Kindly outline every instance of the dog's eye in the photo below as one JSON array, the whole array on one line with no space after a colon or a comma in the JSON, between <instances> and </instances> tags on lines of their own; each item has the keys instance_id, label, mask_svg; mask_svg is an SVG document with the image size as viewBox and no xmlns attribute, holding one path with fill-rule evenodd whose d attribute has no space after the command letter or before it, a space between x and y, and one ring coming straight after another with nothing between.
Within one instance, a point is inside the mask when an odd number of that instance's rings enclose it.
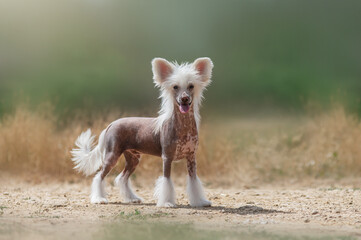
<instances>
[{"instance_id":1,"label":"dog's eye","mask_svg":"<svg viewBox=\"0 0 361 240\"><path fill-rule=\"evenodd\" d=\"M178 88L178 86L176 85L172 87L174 88L172 89L177 90Z\"/></svg>"},{"instance_id":2,"label":"dog's eye","mask_svg":"<svg viewBox=\"0 0 361 240\"><path fill-rule=\"evenodd\" d=\"M189 88L189 89L193 89L194 87L194 85L190 85Z\"/></svg>"}]
</instances>

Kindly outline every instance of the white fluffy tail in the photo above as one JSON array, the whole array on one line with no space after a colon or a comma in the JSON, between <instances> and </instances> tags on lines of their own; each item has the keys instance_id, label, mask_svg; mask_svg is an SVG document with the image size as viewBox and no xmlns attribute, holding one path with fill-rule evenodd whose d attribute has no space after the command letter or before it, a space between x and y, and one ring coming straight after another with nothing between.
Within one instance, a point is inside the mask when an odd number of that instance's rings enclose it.
<instances>
[{"instance_id":1,"label":"white fluffy tail","mask_svg":"<svg viewBox=\"0 0 361 240\"><path fill-rule=\"evenodd\" d=\"M77 139L75 143L78 148L74 148L71 152L72 156L72 160L75 165L74 169L85 174L87 176L92 174L98 170L101 166L105 155L104 140L105 130L99 135L98 145L94 147L94 143L93 143L95 136L92 136L91 130L89 129L82 133Z\"/></svg>"}]
</instances>

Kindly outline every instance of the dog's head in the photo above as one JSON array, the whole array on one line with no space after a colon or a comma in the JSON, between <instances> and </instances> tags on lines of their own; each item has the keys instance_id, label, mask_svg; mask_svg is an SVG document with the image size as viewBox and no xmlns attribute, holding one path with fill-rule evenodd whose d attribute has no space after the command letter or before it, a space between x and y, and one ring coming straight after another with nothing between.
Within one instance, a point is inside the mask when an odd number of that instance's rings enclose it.
<instances>
[{"instance_id":1,"label":"dog's head","mask_svg":"<svg viewBox=\"0 0 361 240\"><path fill-rule=\"evenodd\" d=\"M200 103L203 91L210 83L213 64L210 58L205 57L196 59L193 63L189 64L190 63L183 64L171 63L164 59L160 58L156 58L152 60L153 79L156 86L161 88L162 92L161 98L171 98L173 102L179 109L180 113L187 113L194 103Z\"/></svg>"}]
</instances>

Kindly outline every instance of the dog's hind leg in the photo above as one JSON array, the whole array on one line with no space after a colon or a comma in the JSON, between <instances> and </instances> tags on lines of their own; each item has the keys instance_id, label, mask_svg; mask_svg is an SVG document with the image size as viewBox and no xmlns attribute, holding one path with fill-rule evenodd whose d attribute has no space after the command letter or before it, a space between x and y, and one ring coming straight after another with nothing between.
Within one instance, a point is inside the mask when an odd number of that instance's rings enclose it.
<instances>
[{"instance_id":1,"label":"dog's hind leg","mask_svg":"<svg viewBox=\"0 0 361 240\"><path fill-rule=\"evenodd\" d=\"M141 203L143 200L135 194L132 190L131 186L131 182L129 178L130 176L134 171L136 167L139 163L140 157L141 157L139 152L129 150L124 152L125 159L126 161L124 170L116 177L114 181L115 185L119 187L121 195L122 195L124 202L129 203Z\"/></svg>"},{"instance_id":2,"label":"dog's hind leg","mask_svg":"<svg viewBox=\"0 0 361 240\"><path fill-rule=\"evenodd\" d=\"M97 204L101 203L103 204L108 203L108 201L106 197L105 184L104 179L105 177L116 164L118 160L118 159L121 154L114 153L112 152L107 152L105 156L104 162L101 170L97 173L93 179L90 198L91 198L91 203Z\"/></svg>"},{"instance_id":3,"label":"dog's hind leg","mask_svg":"<svg viewBox=\"0 0 361 240\"><path fill-rule=\"evenodd\" d=\"M206 199L201 181L199 179L196 172L196 161L194 156L190 156L192 157L187 158L187 166L188 170L187 183L187 192L190 204L193 207L200 207L211 206L211 202L210 201Z\"/></svg>"}]
</instances>

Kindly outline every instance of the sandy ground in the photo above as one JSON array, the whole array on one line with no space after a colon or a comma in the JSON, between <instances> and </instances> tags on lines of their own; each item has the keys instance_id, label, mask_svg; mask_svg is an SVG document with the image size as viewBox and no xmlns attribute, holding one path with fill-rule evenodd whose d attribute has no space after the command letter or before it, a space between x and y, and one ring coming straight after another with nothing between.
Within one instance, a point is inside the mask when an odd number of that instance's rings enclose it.
<instances>
[{"instance_id":1,"label":"sandy ground","mask_svg":"<svg viewBox=\"0 0 361 240\"><path fill-rule=\"evenodd\" d=\"M141 204L128 204L122 203L116 187L108 184L107 189L109 193L109 204L103 205L93 205L89 203L89 182L71 183L47 183L33 184L20 181L1 179L0 194L0 239L12 238L16 240L17 236L6 232L14 226L19 226L26 231L45 231L52 232L52 226L61 226L61 234L73 235L83 231L83 234L90 234L95 229L83 228L79 226L113 221L115 219L146 219L152 221L182 222L197 224L204 227L221 228L254 227L260 229L295 231L313 231L319 233L345 234L354 238L361 238L361 189L349 187L298 187L260 187L249 189L242 188L236 189L207 188L207 195L213 203L213 207L205 208L191 208L188 204L184 186L176 188L178 204L177 208L156 208L152 193L152 185L136 187L137 194L144 198L145 202Z\"/></svg>"}]
</instances>

